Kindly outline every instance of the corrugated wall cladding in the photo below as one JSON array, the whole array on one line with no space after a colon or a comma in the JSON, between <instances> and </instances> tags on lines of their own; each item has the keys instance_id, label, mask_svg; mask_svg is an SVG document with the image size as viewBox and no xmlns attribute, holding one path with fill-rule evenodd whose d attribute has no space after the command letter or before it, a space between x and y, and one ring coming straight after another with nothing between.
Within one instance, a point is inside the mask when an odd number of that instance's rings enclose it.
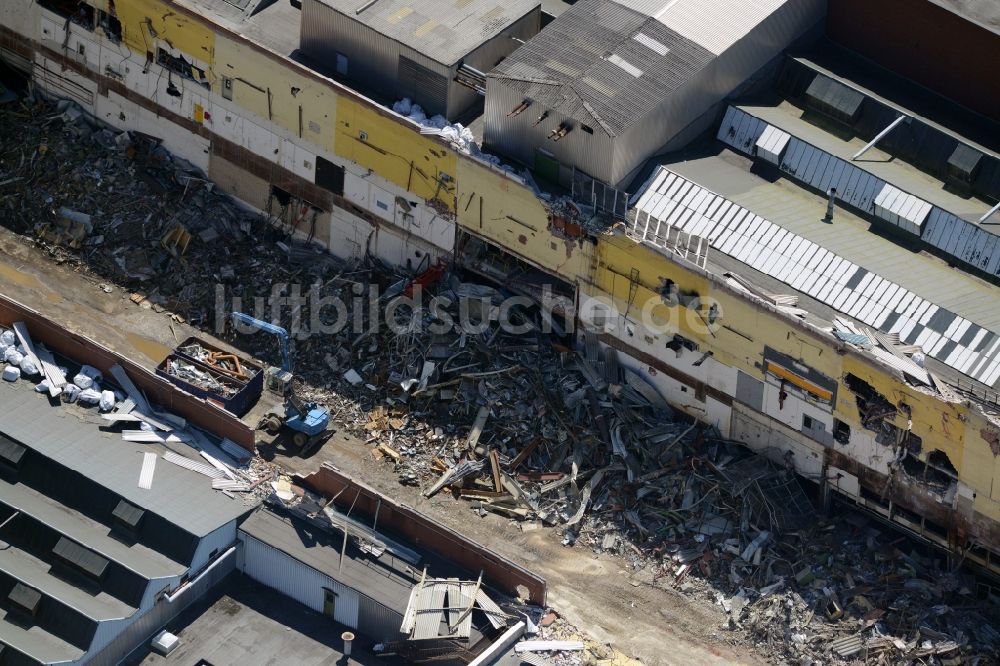
<instances>
[{"instance_id":1,"label":"corrugated wall cladding","mask_svg":"<svg viewBox=\"0 0 1000 666\"><path fill-rule=\"evenodd\" d=\"M789 142L779 168L791 177L823 193L831 187L837 188L837 198L858 210L873 215L875 211L875 200L889 183L842 159L831 155L793 136ZM995 277L1000 277L1000 240L995 234L976 224L965 220L936 206L931 206L918 235L926 243L978 270ZM716 135L719 140L744 154L754 156L756 143L770 124L740 109L730 106ZM897 220L896 225L916 235L916 225L909 223L900 225Z\"/></svg>"},{"instance_id":2,"label":"corrugated wall cladding","mask_svg":"<svg viewBox=\"0 0 1000 666\"><path fill-rule=\"evenodd\" d=\"M484 141L487 151L504 154L531 167L535 166L536 148L546 151L562 164L575 165L581 170L605 182L611 182L613 175L613 141L598 127L593 127L595 133L589 134L581 129L578 122L550 111L543 122L533 125L541 114L548 110L535 103L519 115L508 118L508 114L525 100L524 92L517 89L517 83L488 77ZM548 139L549 133L563 122L572 123L576 128L558 142Z\"/></svg>"},{"instance_id":3,"label":"corrugated wall cladding","mask_svg":"<svg viewBox=\"0 0 1000 666\"><path fill-rule=\"evenodd\" d=\"M333 618L340 623L363 632L363 628L358 626L359 606L359 596L358 592L307 566L283 552L241 531L240 537L244 547L244 573L255 580L301 603L314 611L322 613L324 608L324 587L332 590L337 596Z\"/></svg>"},{"instance_id":4,"label":"corrugated wall cladding","mask_svg":"<svg viewBox=\"0 0 1000 666\"><path fill-rule=\"evenodd\" d=\"M400 631L402 620L402 614L392 610L364 595L359 596L359 609L358 624L359 630L364 632L369 637L379 641L389 641L402 640L404 636Z\"/></svg>"}]
</instances>

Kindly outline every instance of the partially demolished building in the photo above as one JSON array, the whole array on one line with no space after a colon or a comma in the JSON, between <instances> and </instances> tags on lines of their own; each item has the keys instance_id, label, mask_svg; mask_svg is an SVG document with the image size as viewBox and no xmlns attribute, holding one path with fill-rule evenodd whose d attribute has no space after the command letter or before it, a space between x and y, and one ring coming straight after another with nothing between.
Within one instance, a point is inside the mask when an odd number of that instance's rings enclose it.
<instances>
[{"instance_id":1,"label":"partially demolished building","mask_svg":"<svg viewBox=\"0 0 1000 666\"><path fill-rule=\"evenodd\" d=\"M488 133L520 121L537 121L545 137L507 152L515 166L479 152L481 121L470 122L474 142L450 125L428 126L426 114L403 115L349 87L332 62L324 68L302 57L300 11L290 3L250 4L247 11L223 0L44 0L0 7L0 57L51 96L68 97L109 125L151 134L246 204L283 217L291 228L340 256L374 255L401 267L444 256L509 286L548 284L577 308L602 345L617 351L621 363L640 372L677 408L793 468L816 484L986 568L1000 571L1000 319L1000 242L994 233L1000 177L995 120L967 112L930 93L862 61L842 46L844 17L864 3L830 0L836 21L808 47L782 54L824 17L817 3L800 0L765 3L797 19L782 30L755 32L770 15L734 24L742 32L726 37L731 48L764 33L771 58L743 76L755 83L702 94L682 119L711 119L709 135L682 155L657 158L630 185L611 181L631 171L634 149L620 167L589 174L587 163L552 152L550 135L597 140L577 123L586 111L601 132L600 113L590 100L557 118L545 113L570 103L537 92L571 84L580 74L558 59L544 62L545 80L518 63L538 60L531 43L543 44L586 8L617 17L615 3L583 1L557 18L487 77L485 109L493 109L492 86L519 73L521 99L505 98ZM681 34L700 2L627 2L636 33L620 41L631 49L672 50L642 31L647 16L664 35ZM927 0L909 3L906 20L931 42L929 16L946 11L949 30L988 53L1000 40L995 31ZM614 66L643 86L644 66L603 51L580 65L596 70ZM669 109L672 91L650 85L648 107ZM641 160L658 153L663 136L643 135ZM980 99L963 103L988 110L995 82L984 82ZM905 39L884 52L887 66L905 56ZM586 90L591 99L619 94L601 85ZM385 20L394 26L410 14L404 5ZM435 29L430 16L414 33ZM740 98L720 101L739 87ZM503 149L507 136L489 142Z\"/></svg>"}]
</instances>

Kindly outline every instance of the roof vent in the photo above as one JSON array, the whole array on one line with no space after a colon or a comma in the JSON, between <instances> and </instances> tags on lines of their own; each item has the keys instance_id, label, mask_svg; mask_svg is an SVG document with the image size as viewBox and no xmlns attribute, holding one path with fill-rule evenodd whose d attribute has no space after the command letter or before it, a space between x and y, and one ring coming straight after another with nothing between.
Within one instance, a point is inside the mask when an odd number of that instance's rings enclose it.
<instances>
[{"instance_id":1,"label":"roof vent","mask_svg":"<svg viewBox=\"0 0 1000 666\"><path fill-rule=\"evenodd\" d=\"M116 524L132 532L137 531L144 516L145 511L122 499L113 511L113 516L116 522Z\"/></svg>"},{"instance_id":2,"label":"roof vent","mask_svg":"<svg viewBox=\"0 0 1000 666\"><path fill-rule=\"evenodd\" d=\"M947 175L949 183L970 186L978 173L983 157L982 153L963 143L958 143L947 162Z\"/></svg>"},{"instance_id":3,"label":"roof vent","mask_svg":"<svg viewBox=\"0 0 1000 666\"><path fill-rule=\"evenodd\" d=\"M107 568L109 561L96 553L64 537L60 537L52 552L60 560L93 579L99 581L103 576Z\"/></svg>"},{"instance_id":4,"label":"roof vent","mask_svg":"<svg viewBox=\"0 0 1000 666\"><path fill-rule=\"evenodd\" d=\"M0 462L10 467L15 469L19 468L24 455L27 449L21 445L4 435L0 433Z\"/></svg>"},{"instance_id":5,"label":"roof vent","mask_svg":"<svg viewBox=\"0 0 1000 666\"><path fill-rule=\"evenodd\" d=\"M21 583L17 583L8 595L8 601L16 608L25 612L29 615L33 616L35 615L41 600L41 593L37 590Z\"/></svg>"},{"instance_id":6,"label":"roof vent","mask_svg":"<svg viewBox=\"0 0 1000 666\"><path fill-rule=\"evenodd\" d=\"M822 75L817 75L810 84L805 92L806 104L811 109L847 125L854 125L859 119L864 98L862 94L841 83Z\"/></svg>"}]
</instances>

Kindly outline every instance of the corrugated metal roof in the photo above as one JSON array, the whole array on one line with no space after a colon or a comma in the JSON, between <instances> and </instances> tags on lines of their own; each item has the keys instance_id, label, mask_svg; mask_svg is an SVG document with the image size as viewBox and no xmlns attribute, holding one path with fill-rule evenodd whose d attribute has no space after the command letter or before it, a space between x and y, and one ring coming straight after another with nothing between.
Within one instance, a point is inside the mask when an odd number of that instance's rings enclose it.
<instances>
[{"instance_id":1,"label":"corrugated metal roof","mask_svg":"<svg viewBox=\"0 0 1000 666\"><path fill-rule=\"evenodd\" d=\"M610 0L581 0L496 67L488 77L503 80L504 85L564 116L604 130L609 136L618 136L664 102L672 92L687 82L713 59L712 54L648 16Z\"/></svg>"},{"instance_id":2,"label":"corrugated metal roof","mask_svg":"<svg viewBox=\"0 0 1000 666\"><path fill-rule=\"evenodd\" d=\"M663 248L665 239L676 238L678 233L706 238L714 250L728 255L878 330L898 334L903 343L920 345L928 355L989 386L994 386L1000 378L1000 336L924 299L901 286L849 261L805 238L787 230L661 166L632 201L637 213L630 233L639 240Z\"/></svg>"},{"instance_id":3,"label":"corrugated metal roof","mask_svg":"<svg viewBox=\"0 0 1000 666\"><path fill-rule=\"evenodd\" d=\"M540 0L374 0L318 0L351 20L357 21L449 67L526 15L540 7Z\"/></svg>"},{"instance_id":4,"label":"corrugated metal roof","mask_svg":"<svg viewBox=\"0 0 1000 666\"><path fill-rule=\"evenodd\" d=\"M104 421L73 406L51 405L47 398L33 391L29 382L3 383L1 402L5 407L0 412L0 431L46 457L81 474L135 505L148 510L194 536L204 536L247 512L248 507L212 490L210 482L202 475L174 465L157 465L151 489L145 490L137 486L144 457L142 453L167 450L161 445L124 442L120 435L103 432Z\"/></svg>"},{"instance_id":5,"label":"corrugated metal roof","mask_svg":"<svg viewBox=\"0 0 1000 666\"><path fill-rule=\"evenodd\" d=\"M705 0L615 0L620 4L656 19L685 38L703 47L716 55L720 54L746 35L771 14L786 4L808 4L799 0Z\"/></svg>"}]
</instances>

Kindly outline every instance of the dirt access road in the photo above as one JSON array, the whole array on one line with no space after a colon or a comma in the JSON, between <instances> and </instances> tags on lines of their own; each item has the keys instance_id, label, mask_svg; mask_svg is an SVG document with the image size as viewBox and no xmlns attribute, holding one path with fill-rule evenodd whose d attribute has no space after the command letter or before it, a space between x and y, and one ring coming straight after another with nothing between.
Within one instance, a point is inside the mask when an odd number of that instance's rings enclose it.
<instances>
[{"instance_id":1,"label":"dirt access road","mask_svg":"<svg viewBox=\"0 0 1000 666\"><path fill-rule=\"evenodd\" d=\"M479 519L467 503L443 494L427 501L417 489L401 486L389 465L371 459L368 445L338 433L315 455L307 460L277 457L276 461L292 472L307 472L326 461L369 483L387 495L409 505L547 578L550 605L569 621L599 643L614 645L615 666L623 666L625 654L652 666L666 665L691 666L730 664L762 664L768 661L738 643L737 634L725 630L726 618L721 608L708 598L695 598L653 586L650 571L632 573L624 561L581 548L562 547L558 532L548 529L524 532L517 525L491 514ZM0 292L152 369L174 345L198 331L153 309L136 305L113 284L108 294L99 279L57 263L16 235L0 227Z\"/></svg>"}]
</instances>

